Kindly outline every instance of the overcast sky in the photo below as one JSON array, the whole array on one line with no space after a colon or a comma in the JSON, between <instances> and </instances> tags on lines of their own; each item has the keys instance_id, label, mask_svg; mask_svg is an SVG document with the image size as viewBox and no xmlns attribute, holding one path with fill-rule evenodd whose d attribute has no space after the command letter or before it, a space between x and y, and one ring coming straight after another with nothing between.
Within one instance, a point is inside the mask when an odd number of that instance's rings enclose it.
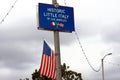
<instances>
[{"instance_id":1,"label":"overcast sky","mask_svg":"<svg viewBox=\"0 0 120 80\"><path fill-rule=\"evenodd\" d=\"M14 7L9 14L5 19L0 26L0 80L18 80L21 78L30 78L30 80L31 80L31 74L36 70L34 69L39 69L43 45L43 40L46 40L51 48L54 50L54 41L53 32L49 31L37 30L38 25L37 24L37 13L36 8L39 2L42 3L46 3L51 4L53 0L17 0L17 1ZM75 27L75 31L76 31L78 35L84 50L92 66L97 70L101 65L101 58L102 58L107 54L111 52L114 53L111 55L106 57L104 61L105 71L105 80L120 80L120 58L120 35L119 37L120 31L120 0L58 0L58 4L65 6L65 2L67 6L74 7ZM87 62L85 57L81 49L78 41L76 37L75 32L71 33L68 33L60 32L61 61L62 63L66 63L72 70L82 73L83 80L101 80L102 75L101 74L101 70L98 72L94 72L90 67ZM3 19L13 4L14 4L15 0L0 0L0 21Z\"/></svg>"}]
</instances>

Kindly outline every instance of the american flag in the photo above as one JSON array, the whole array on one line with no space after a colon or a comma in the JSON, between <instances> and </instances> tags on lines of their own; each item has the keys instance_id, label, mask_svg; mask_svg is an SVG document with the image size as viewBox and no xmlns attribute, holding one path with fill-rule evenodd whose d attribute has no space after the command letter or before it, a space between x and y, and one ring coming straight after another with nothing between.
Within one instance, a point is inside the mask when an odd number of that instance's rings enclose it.
<instances>
[{"instance_id":1,"label":"american flag","mask_svg":"<svg viewBox=\"0 0 120 80\"><path fill-rule=\"evenodd\" d=\"M53 50L51 50L51 49L45 41L44 40L43 52L41 62L39 73L50 78L55 79L56 79L56 69L55 60L55 56Z\"/></svg>"}]
</instances>

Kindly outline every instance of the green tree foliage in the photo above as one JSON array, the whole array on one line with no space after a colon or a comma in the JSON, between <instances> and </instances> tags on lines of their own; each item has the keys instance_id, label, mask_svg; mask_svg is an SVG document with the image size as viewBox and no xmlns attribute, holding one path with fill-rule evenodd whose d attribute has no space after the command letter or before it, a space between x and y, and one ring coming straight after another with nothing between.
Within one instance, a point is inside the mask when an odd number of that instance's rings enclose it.
<instances>
[{"instance_id":1,"label":"green tree foliage","mask_svg":"<svg viewBox=\"0 0 120 80\"><path fill-rule=\"evenodd\" d=\"M74 71L70 70L69 71L69 66L66 66L65 62L62 66L61 64L62 77L63 80L83 80L81 74L82 73L78 73ZM35 80L53 80L45 76L39 74L37 70L35 70L35 71L32 75L32 79Z\"/></svg>"},{"instance_id":2,"label":"green tree foliage","mask_svg":"<svg viewBox=\"0 0 120 80\"><path fill-rule=\"evenodd\" d=\"M51 79L45 76L39 74L39 73L36 69L35 71L32 75L32 80L51 80Z\"/></svg>"},{"instance_id":3,"label":"green tree foliage","mask_svg":"<svg viewBox=\"0 0 120 80\"><path fill-rule=\"evenodd\" d=\"M82 73L78 73L74 71L70 70L68 70L69 68L69 66L66 66L65 62L62 66L61 64L62 75L62 79L65 80L83 80L81 74Z\"/></svg>"}]
</instances>

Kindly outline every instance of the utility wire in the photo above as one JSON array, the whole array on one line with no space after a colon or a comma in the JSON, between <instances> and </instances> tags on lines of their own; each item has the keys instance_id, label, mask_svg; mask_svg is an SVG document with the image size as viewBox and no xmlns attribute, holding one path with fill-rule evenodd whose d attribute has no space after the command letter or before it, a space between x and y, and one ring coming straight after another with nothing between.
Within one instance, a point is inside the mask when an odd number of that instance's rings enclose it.
<instances>
[{"instance_id":1,"label":"utility wire","mask_svg":"<svg viewBox=\"0 0 120 80\"><path fill-rule=\"evenodd\" d=\"M1 25L12 10L17 2L19 0L15 0L15 1L6 14L0 22Z\"/></svg>"},{"instance_id":2,"label":"utility wire","mask_svg":"<svg viewBox=\"0 0 120 80\"><path fill-rule=\"evenodd\" d=\"M105 61L103 62L108 63L106 64L112 66L110 67L111 71L116 72L120 72L120 64L112 62Z\"/></svg>"},{"instance_id":3,"label":"utility wire","mask_svg":"<svg viewBox=\"0 0 120 80\"><path fill-rule=\"evenodd\" d=\"M79 43L81 49L89 65L93 71L98 72L101 70L101 65L98 70L94 69L94 68L91 64L87 57L82 45L78 36L77 32L75 32L75 34Z\"/></svg>"},{"instance_id":4,"label":"utility wire","mask_svg":"<svg viewBox=\"0 0 120 80\"><path fill-rule=\"evenodd\" d=\"M120 64L111 62L103 61L106 63L110 64L114 66L120 67Z\"/></svg>"},{"instance_id":5,"label":"utility wire","mask_svg":"<svg viewBox=\"0 0 120 80\"><path fill-rule=\"evenodd\" d=\"M75 34L79 43L80 47L81 48L84 55L89 65L93 71L98 72L100 71L102 66L100 66L98 70L94 69L87 57L85 52L83 48L79 38L77 32L75 32ZM66 0L64 0L64 4L66 5L66 3L67 5Z\"/></svg>"}]
</instances>

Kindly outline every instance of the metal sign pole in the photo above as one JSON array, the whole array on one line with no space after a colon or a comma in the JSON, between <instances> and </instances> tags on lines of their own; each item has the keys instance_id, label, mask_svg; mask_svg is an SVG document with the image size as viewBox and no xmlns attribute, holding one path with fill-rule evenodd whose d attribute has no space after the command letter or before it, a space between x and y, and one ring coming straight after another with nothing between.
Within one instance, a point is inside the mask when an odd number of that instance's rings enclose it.
<instances>
[{"instance_id":1,"label":"metal sign pole","mask_svg":"<svg viewBox=\"0 0 120 80\"><path fill-rule=\"evenodd\" d=\"M61 73L61 63L60 52L60 48L59 35L59 31L54 31L54 39L55 49L55 53L56 67L56 80L62 80Z\"/></svg>"},{"instance_id":2,"label":"metal sign pole","mask_svg":"<svg viewBox=\"0 0 120 80\"><path fill-rule=\"evenodd\" d=\"M59 35L59 31L54 31L54 43L55 49L55 53L56 67L56 80L62 80L61 71L61 61L60 52L60 48ZM52 4L56 4L57 2L57 0L52 0Z\"/></svg>"}]
</instances>

